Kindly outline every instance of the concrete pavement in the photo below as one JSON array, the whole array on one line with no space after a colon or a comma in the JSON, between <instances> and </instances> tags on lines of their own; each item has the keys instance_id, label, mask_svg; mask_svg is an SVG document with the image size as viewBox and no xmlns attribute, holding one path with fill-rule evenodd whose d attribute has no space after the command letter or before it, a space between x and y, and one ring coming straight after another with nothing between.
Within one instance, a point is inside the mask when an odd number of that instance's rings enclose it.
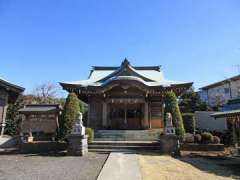
<instances>
[{"instance_id":1,"label":"concrete pavement","mask_svg":"<svg viewBox=\"0 0 240 180\"><path fill-rule=\"evenodd\" d=\"M118 153L111 153L99 176L98 179L99 180L142 180L141 172L139 163L138 159L138 155L137 155L133 153L128 153L120 152Z\"/></svg>"}]
</instances>

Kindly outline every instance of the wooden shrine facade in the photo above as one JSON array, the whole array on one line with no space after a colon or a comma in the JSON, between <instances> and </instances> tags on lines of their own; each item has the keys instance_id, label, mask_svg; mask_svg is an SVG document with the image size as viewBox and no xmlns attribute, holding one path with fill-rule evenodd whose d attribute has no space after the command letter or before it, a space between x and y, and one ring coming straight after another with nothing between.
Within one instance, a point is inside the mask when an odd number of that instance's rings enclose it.
<instances>
[{"instance_id":1,"label":"wooden shrine facade","mask_svg":"<svg viewBox=\"0 0 240 180\"><path fill-rule=\"evenodd\" d=\"M134 67L125 59L119 67L93 67L93 69L88 80L76 82L68 82L60 83L63 88L69 92L75 92L82 101L88 103L88 115L87 126L96 129L122 129L135 130L157 128L164 128L163 117L163 97L167 91L173 91L178 95L191 87L193 83L177 83L165 80L159 66L143 67Z\"/></svg>"}]
</instances>

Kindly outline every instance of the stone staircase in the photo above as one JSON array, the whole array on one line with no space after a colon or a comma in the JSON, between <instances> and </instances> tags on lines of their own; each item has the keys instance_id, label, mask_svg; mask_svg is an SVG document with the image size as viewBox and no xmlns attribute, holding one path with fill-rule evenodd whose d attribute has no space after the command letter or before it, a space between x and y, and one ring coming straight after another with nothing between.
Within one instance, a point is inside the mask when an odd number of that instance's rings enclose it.
<instances>
[{"instance_id":1,"label":"stone staircase","mask_svg":"<svg viewBox=\"0 0 240 180\"><path fill-rule=\"evenodd\" d=\"M95 141L158 141L160 136L163 131L162 129L154 129L150 130L96 130L95 133Z\"/></svg>"},{"instance_id":2,"label":"stone staircase","mask_svg":"<svg viewBox=\"0 0 240 180\"><path fill-rule=\"evenodd\" d=\"M155 141L94 141L88 145L89 151L92 152L118 152L135 151L145 151L156 152L160 150L160 146L159 142Z\"/></svg>"},{"instance_id":3,"label":"stone staircase","mask_svg":"<svg viewBox=\"0 0 240 180\"><path fill-rule=\"evenodd\" d=\"M92 152L104 152L135 151L159 151L160 147L160 145L158 141L161 133L162 133L162 129L155 129L153 130L96 130L95 133L95 138L93 142L89 144L89 151Z\"/></svg>"}]
</instances>

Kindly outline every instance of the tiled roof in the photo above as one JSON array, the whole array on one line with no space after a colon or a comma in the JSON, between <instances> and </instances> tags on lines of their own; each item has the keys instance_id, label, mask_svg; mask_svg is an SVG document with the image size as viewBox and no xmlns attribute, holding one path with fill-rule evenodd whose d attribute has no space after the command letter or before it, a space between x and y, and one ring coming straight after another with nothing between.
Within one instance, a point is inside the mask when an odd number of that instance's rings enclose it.
<instances>
[{"instance_id":1,"label":"tiled roof","mask_svg":"<svg viewBox=\"0 0 240 180\"><path fill-rule=\"evenodd\" d=\"M103 86L108 83L112 81L125 80L132 80L140 82L146 85L147 86L161 86L165 87L173 85L182 84L186 84L183 82L173 81L167 80L165 79L162 71L160 71L160 66L149 66L145 68L143 67L136 67L131 66L129 62L125 60L120 67L94 67L90 74L89 79L85 80L78 81L72 82L62 82L61 84L77 85L82 87L95 86ZM132 75L125 75L124 72L127 69L132 72Z\"/></svg>"},{"instance_id":2,"label":"tiled roof","mask_svg":"<svg viewBox=\"0 0 240 180\"><path fill-rule=\"evenodd\" d=\"M0 77L0 85L2 85L6 87L9 87L16 91L22 92L26 89L22 87L9 82L9 81L6 80Z\"/></svg>"},{"instance_id":3,"label":"tiled roof","mask_svg":"<svg viewBox=\"0 0 240 180\"><path fill-rule=\"evenodd\" d=\"M32 113L53 113L61 111L61 109L60 105L56 104L35 104L31 105L27 105L23 108L19 109L18 111L23 114Z\"/></svg>"}]
</instances>

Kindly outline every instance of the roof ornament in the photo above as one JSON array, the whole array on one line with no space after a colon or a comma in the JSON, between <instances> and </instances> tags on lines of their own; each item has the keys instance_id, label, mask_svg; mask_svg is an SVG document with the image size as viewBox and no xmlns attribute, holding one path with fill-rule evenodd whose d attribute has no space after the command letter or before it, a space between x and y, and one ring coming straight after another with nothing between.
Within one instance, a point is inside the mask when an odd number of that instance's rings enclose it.
<instances>
[{"instance_id":1,"label":"roof ornament","mask_svg":"<svg viewBox=\"0 0 240 180\"><path fill-rule=\"evenodd\" d=\"M122 63L122 66L126 66L131 64L130 63L127 59L126 57Z\"/></svg>"}]
</instances>

